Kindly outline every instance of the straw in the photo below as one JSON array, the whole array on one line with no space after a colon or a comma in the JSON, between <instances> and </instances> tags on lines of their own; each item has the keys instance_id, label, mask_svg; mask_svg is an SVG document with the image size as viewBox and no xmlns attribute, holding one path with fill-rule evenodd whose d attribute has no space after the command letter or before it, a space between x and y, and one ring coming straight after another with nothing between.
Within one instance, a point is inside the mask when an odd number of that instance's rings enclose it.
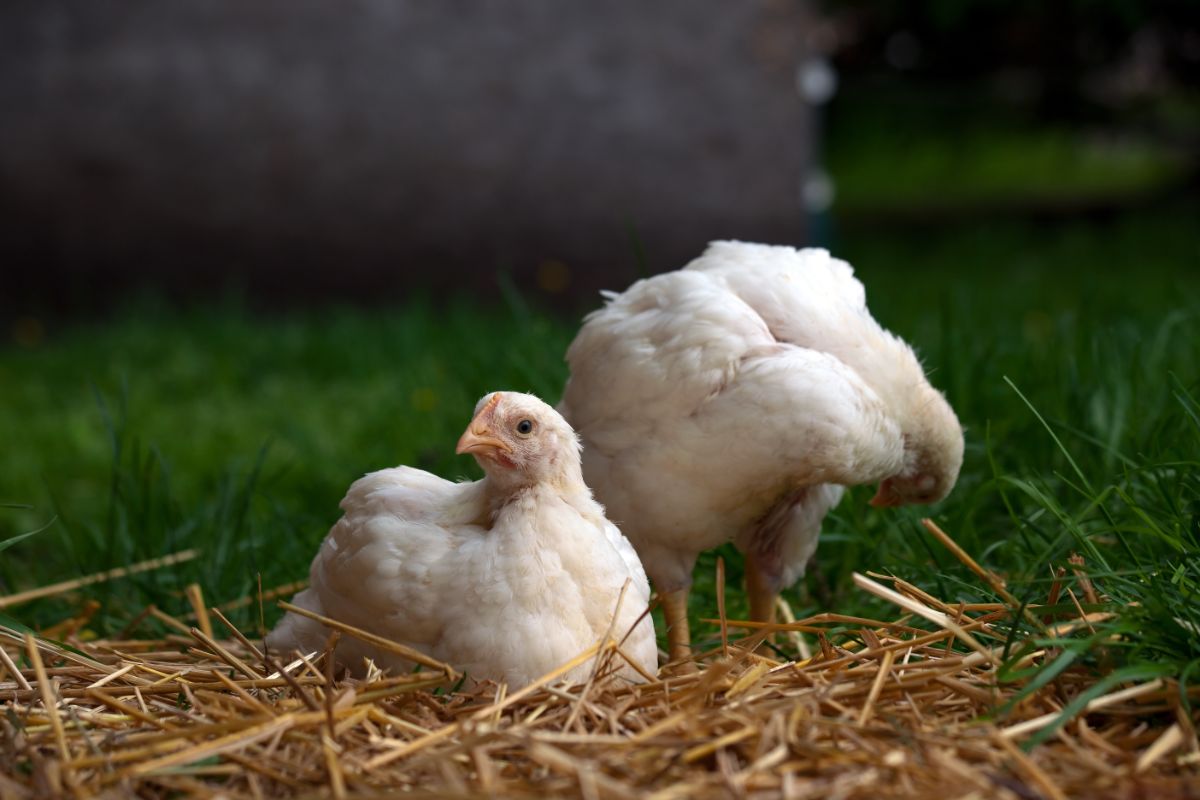
<instances>
[{"instance_id":1,"label":"straw","mask_svg":"<svg viewBox=\"0 0 1200 800\"><path fill-rule=\"evenodd\" d=\"M383 637L287 602L280 602L279 606L283 609L317 621L332 629L341 631L381 649L394 653L416 663L443 671L449 680L455 680L459 674L450 666L414 649Z\"/></svg>"},{"instance_id":2,"label":"straw","mask_svg":"<svg viewBox=\"0 0 1200 800\"><path fill-rule=\"evenodd\" d=\"M334 641L285 665L263 657L248 636L219 611L210 612L223 630L206 633L196 611L205 596L198 586L174 613L146 610L171 632L159 638L97 640L88 629L86 597L60 627L66 646L0 627L0 797L101 796L272 798L295 797L485 796L494 798L783 797L854 800L933 797L1028 798L1185 796L1197 777L1193 716L1172 680L1159 679L1117 689L1095 699L1045 741L1031 747L1025 738L1061 721L1064 705L1104 677L1093 665L1073 664L1033 692L1023 678L996 681L1004 644L986 646L1020 621L1009 602L958 605L888 576L854 575L856 586L895 605L897 614L873 619L826 613L775 625L755 624L718 614L696 673L661 677L641 666L642 683L630 683L614 622L596 644L521 689L467 680L449 691L450 666L365 631L284 605L422 666L421 672L388 675L370 667L366 679L336 674ZM805 630L820 647L801 661L766 657L754 651L766 634ZM1008 675L1027 675L1056 658L1056 651L1020 636L1011 643ZM1046 622L1057 635L1085 634L1097 615L1080 607ZM569 685L564 677L591 661L581 684ZM1103 586L1093 582L1089 590L1103 603Z\"/></svg>"},{"instance_id":3,"label":"straw","mask_svg":"<svg viewBox=\"0 0 1200 800\"><path fill-rule=\"evenodd\" d=\"M0 597L0 610L31 601L72 591L99 583L144 572L163 568L193 559L197 556L199 551L194 549L183 551L159 558L139 562L127 567L115 568L83 577Z\"/></svg>"}]
</instances>

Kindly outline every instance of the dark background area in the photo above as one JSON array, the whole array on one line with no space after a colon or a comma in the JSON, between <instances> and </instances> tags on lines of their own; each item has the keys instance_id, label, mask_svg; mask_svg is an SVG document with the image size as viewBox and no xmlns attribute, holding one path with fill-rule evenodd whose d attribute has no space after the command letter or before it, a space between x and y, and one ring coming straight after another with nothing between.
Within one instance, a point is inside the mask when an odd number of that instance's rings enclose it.
<instances>
[{"instance_id":1,"label":"dark background area","mask_svg":"<svg viewBox=\"0 0 1200 800\"><path fill-rule=\"evenodd\" d=\"M1195 193L1200 142L1200 5L1182 2L1123 2L1119 0L1072 0L1060 3L925 0L917 3L825 3L829 49L843 79L841 92L831 105L828 146L841 192L835 212L852 219L865 216L900 222L922 221L941 226L998 212L1050 223L1085 212L1116 211ZM893 182L916 184L901 202Z\"/></svg>"},{"instance_id":2,"label":"dark background area","mask_svg":"<svg viewBox=\"0 0 1200 800\"><path fill-rule=\"evenodd\" d=\"M404 295L414 287L489 289L499 268L559 290L569 268L579 290L628 283L640 257L664 265L680 263L711 235L790 241L804 238L797 191L812 136L793 78L811 12L796 2L521 3L278 0L248 5L138 1L117 3L15 2L1 9L0 212L5 220L0 244L18 295L53 309L81 310L146 283L189 298L231 285L266 303Z\"/></svg>"},{"instance_id":3,"label":"dark background area","mask_svg":"<svg viewBox=\"0 0 1200 800\"><path fill-rule=\"evenodd\" d=\"M227 6L195 2L18 2L0 8L0 251L5 277L0 307L9 319L84 314L112 307L143 288L187 302L237 294L256 307L401 300L415 292L467 289L486 297L502 272L532 293L590 303L598 288L621 288L639 274L678 267L714 238L833 244L880 229L980 220L998 214L1052 222L1056 216L1105 213L1194 194L1200 137L1198 5L1185 2L799 2L795 0L583 3L359 0L334 6L307 0Z\"/></svg>"}]
</instances>

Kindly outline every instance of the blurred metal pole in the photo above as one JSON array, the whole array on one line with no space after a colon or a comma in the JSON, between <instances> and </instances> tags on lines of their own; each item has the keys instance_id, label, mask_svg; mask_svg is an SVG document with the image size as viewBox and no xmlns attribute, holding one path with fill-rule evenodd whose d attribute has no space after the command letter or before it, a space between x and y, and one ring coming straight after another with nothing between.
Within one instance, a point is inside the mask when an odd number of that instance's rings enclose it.
<instances>
[{"instance_id":1,"label":"blurred metal pole","mask_svg":"<svg viewBox=\"0 0 1200 800\"><path fill-rule=\"evenodd\" d=\"M838 76L827 49L818 43L821 37L812 34L809 38L810 43L796 70L796 90L807 110L808 136L807 148L809 159L799 178L801 204L806 217L807 242L811 244L828 248L832 246L832 208L837 188L824 164L825 108L837 93Z\"/></svg>"}]
</instances>

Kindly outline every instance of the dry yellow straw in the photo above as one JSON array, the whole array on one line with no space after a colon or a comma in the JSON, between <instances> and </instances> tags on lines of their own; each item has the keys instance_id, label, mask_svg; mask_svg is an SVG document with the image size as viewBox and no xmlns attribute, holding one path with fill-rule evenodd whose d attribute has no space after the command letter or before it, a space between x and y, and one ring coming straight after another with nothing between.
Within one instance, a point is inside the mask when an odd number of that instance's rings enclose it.
<instances>
[{"instance_id":1,"label":"dry yellow straw","mask_svg":"<svg viewBox=\"0 0 1200 800\"><path fill-rule=\"evenodd\" d=\"M15 682L22 690L29 691L33 689L29 684L3 647L0 647L0 662L2 662L7 672L12 675Z\"/></svg>"},{"instance_id":2,"label":"dry yellow straw","mask_svg":"<svg viewBox=\"0 0 1200 800\"><path fill-rule=\"evenodd\" d=\"M190 549L159 558L143 561L127 567L115 568L83 577L49 585L6 596L0 598L0 610L34 600L63 593L95 584L172 565L190 560L197 557L199 550Z\"/></svg>"},{"instance_id":3,"label":"dry yellow straw","mask_svg":"<svg viewBox=\"0 0 1200 800\"><path fill-rule=\"evenodd\" d=\"M865 726L872 716L884 683L890 674L895 656L895 650L885 650L881 659L876 677L871 686L867 699L862 708L858 718L859 727Z\"/></svg>"},{"instance_id":4,"label":"dry yellow straw","mask_svg":"<svg viewBox=\"0 0 1200 800\"><path fill-rule=\"evenodd\" d=\"M36 675L38 687L45 709L50 719L60 757L65 760L70 760L71 756L67 743L65 733L58 709L58 702L44 665L35 639L32 634L26 633L24 638L27 653Z\"/></svg>"},{"instance_id":5,"label":"dry yellow straw","mask_svg":"<svg viewBox=\"0 0 1200 800\"><path fill-rule=\"evenodd\" d=\"M0 797L85 796L399 796L578 797L597 800L731 795L885 797L896 800L1034 793L1046 798L1150 795L1185 796L1199 766L1192 724L1176 695L1200 699L1200 687L1183 688L1164 678L1099 696L1061 732L1024 753L1016 740L1059 719L1065 698L1080 696L1100 679L1091 665L1071 664L1035 692L1020 680L998 684L992 665L1001 650L949 648L966 634L977 646L1009 608L1007 603L954 604L882 575L858 585L900 605L888 621L819 613L786 628L817 631L822 650L808 663L779 663L751 649L772 626L754 626L743 639L740 623L727 620L726 645L715 639L693 675L659 677L646 670L643 683L606 679L621 655L611 627L603 641L516 693L484 680L448 692L442 669L388 676L370 667L365 678L335 677L330 665L306 655L287 667L289 675L254 679L265 668L251 641L229 625L232 639L210 637L160 612L173 630L160 638L95 641L69 633L69 648L0 626L0 641L10 656L29 651L29 667L6 666L0 678L0 754ZM1012 643L1015 675L1044 666L1058 655L1033 637ZM1047 624L1064 631L1087 625L1089 615L1066 605ZM987 718L1018 695L1012 726L1001 731ZM561 679L594 660L586 685L564 686ZM950 628L910 625L917 614ZM1103 602L1104 585L1092 586Z\"/></svg>"},{"instance_id":6,"label":"dry yellow straw","mask_svg":"<svg viewBox=\"0 0 1200 800\"><path fill-rule=\"evenodd\" d=\"M947 615L916 602L858 573L853 573L853 580L857 586L937 624L954 634L954 636L992 663L996 663L995 653L983 646Z\"/></svg>"},{"instance_id":7,"label":"dry yellow straw","mask_svg":"<svg viewBox=\"0 0 1200 800\"><path fill-rule=\"evenodd\" d=\"M1107 694L1093 699L1083 708L1083 713L1093 712L1118 703L1158 691L1164 685L1162 679L1156 679L1146 683ZM1061 715L1055 711L1005 728L1001 733L1003 737L1011 739L1039 730L1057 719Z\"/></svg>"},{"instance_id":8,"label":"dry yellow straw","mask_svg":"<svg viewBox=\"0 0 1200 800\"><path fill-rule=\"evenodd\" d=\"M198 583L192 583L186 589L186 595L192 607L200 631L211 640L214 635L210 619L204 601L202 591Z\"/></svg>"},{"instance_id":9,"label":"dry yellow straw","mask_svg":"<svg viewBox=\"0 0 1200 800\"><path fill-rule=\"evenodd\" d=\"M279 602L280 607L286 610L317 621L334 630L338 630L380 648L401 656L409 660L444 672L450 680L457 679L458 673L449 665L412 648L345 623L286 602Z\"/></svg>"}]
</instances>

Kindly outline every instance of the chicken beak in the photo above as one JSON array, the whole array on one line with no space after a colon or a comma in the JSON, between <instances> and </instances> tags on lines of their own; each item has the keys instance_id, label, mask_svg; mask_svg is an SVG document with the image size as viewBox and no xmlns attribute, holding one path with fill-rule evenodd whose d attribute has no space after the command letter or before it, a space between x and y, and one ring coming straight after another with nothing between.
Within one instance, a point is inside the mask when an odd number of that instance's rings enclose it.
<instances>
[{"instance_id":1,"label":"chicken beak","mask_svg":"<svg viewBox=\"0 0 1200 800\"><path fill-rule=\"evenodd\" d=\"M895 507L901 505L900 500L893 491L889 481L885 479L879 486L877 493L869 502L871 506L879 508L888 507Z\"/></svg>"},{"instance_id":2,"label":"chicken beak","mask_svg":"<svg viewBox=\"0 0 1200 800\"><path fill-rule=\"evenodd\" d=\"M456 454L470 453L482 455L497 455L501 453L511 454L513 450L509 444L498 437L491 431L491 426L500 397L500 393L495 393L487 404L479 411L457 443Z\"/></svg>"},{"instance_id":3,"label":"chicken beak","mask_svg":"<svg viewBox=\"0 0 1200 800\"><path fill-rule=\"evenodd\" d=\"M474 420L467 430L459 439L456 449L456 454L472 453L477 454L486 454L498 452L512 453L512 448L507 443L495 436L487 426Z\"/></svg>"}]
</instances>

